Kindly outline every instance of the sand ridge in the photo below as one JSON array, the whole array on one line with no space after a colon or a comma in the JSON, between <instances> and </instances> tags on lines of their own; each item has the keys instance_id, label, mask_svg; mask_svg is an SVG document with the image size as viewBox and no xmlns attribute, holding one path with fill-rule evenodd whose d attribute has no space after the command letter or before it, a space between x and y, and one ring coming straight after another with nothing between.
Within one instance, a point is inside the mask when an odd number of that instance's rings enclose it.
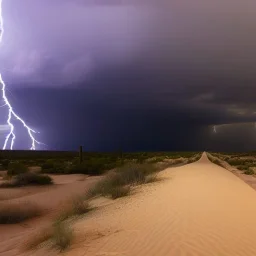
<instances>
[{"instance_id":1,"label":"sand ridge","mask_svg":"<svg viewBox=\"0 0 256 256\"><path fill-rule=\"evenodd\" d=\"M168 255L179 256L256 256L256 245L255 241L256 233L256 194L254 190L236 176L225 169L211 163L204 152L202 157L198 162L181 167L167 169L159 175L164 179L160 182L140 187L134 195L116 200L115 202L97 210L75 224L75 240L70 250L63 255L68 256L81 256L85 255L94 256L123 255L127 256L142 255L153 256L157 255L162 256Z\"/></svg>"}]
</instances>

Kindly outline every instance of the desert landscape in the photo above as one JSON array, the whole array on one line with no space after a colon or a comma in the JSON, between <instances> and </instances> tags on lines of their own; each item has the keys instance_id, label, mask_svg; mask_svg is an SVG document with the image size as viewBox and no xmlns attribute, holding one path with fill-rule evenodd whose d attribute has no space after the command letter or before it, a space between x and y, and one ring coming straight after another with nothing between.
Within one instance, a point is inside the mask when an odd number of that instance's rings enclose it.
<instances>
[{"instance_id":1,"label":"desert landscape","mask_svg":"<svg viewBox=\"0 0 256 256\"><path fill-rule=\"evenodd\" d=\"M0 0L0 256L226 256L256 256L256 145L255 66L255 47L256 1L202 0L181 1L153 0L55 0Z\"/></svg>"},{"instance_id":2,"label":"desert landscape","mask_svg":"<svg viewBox=\"0 0 256 256\"><path fill-rule=\"evenodd\" d=\"M1 244L0 255L28 255L30 250L38 255L38 249L44 241L36 242L36 245L30 246L32 239L32 244L34 243L33 238L39 236L48 229L52 229L52 223L57 223L60 218L60 223L66 224L73 215L88 213L88 208L96 209L104 202L114 202L113 199L135 193L130 191L130 185L124 188L125 194L117 189L100 196L93 195L93 200L90 199L90 208L87 204L87 194L90 189L101 185L100 180L108 179L111 174L107 170L111 168L121 168L120 171L127 169L129 171L131 167L136 168L140 171L146 168L153 169L145 176L148 179L143 181L144 177L134 177L141 180L139 183L149 183L155 181L157 173L167 167L171 167L180 166L197 160L201 155L197 153L173 153L169 154L157 153L124 154L121 158L119 154L96 155L85 154L84 161L80 165L76 157L68 159L64 154L64 159L46 159L32 160L27 157L20 155L23 159L17 160L14 153L14 161L3 159L0 174L0 227ZM47 252L56 253L61 250L63 245L53 246L50 242L46 246ZM74 205L79 201L79 207L73 212ZM51 240L54 235L50 234L45 240ZM85 206L81 205L86 200ZM5 166L7 170L3 170Z\"/></svg>"},{"instance_id":3,"label":"desert landscape","mask_svg":"<svg viewBox=\"0 0 256 256\"><path fill-rule=\"evenodd\" d=\"M165 162L168 158L163 156L158 163L154 157L155 171L147 171L142 183L142 178L137 176L132 182L121 183L119 179L112 177L124 177L132 180L131 169L145 172L143 168L150 169L150 165L143 163L132 165L126 165L117 170L113 170L97 176L80 174L60 175L51 175L54 185L13 188L0 188L1 204L10 203L17 203L22 206L27 202L37 203L38 207L45 210L39 216L14 224L0 224L1 245L0 255L56 255L60 253L65 256L100 255L187 255L195 256L214 255L230 255L245 256L256 255L256 246L254 240L256 233L256 222L255 218L256 210L256 195L252 185L254 176L239 173L224 160L223 154L217 153L196 153L189 157L169 159L169 167ZM71 201L84 194L75 212L63 211ZM58 239L56 231L48 230L58 227ZM227 158L234 160L237 155ZM184 159L179 161L175 163L175 159ZM120 174L120 170L127 175ZM117 181L119 185L113 186ZM129 191L125 190L129 185Z\"/></svg>"}]
</instances>

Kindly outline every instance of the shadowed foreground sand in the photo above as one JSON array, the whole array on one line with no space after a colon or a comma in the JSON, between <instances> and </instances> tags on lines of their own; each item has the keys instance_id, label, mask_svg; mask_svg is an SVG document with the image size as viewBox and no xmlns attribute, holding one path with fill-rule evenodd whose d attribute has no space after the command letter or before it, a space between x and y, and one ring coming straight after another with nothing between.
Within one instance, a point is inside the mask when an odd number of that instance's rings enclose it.
<instances>
[{"instance_id":1,"label":"shadowed foreground sand","mask_svg":"<svg viewBox=\"0 0 256 256\"><path fill-rule=\"evenodd\" d=\"M82 194L99 180L100 177L88 177L84 175L75 175L52 175L55 185L39 187L41 186L19 188L1 189L0 192L0 203L5 203L5 199L10 199L10 203L19 203L22 205L27 202L37 204L40 208L44 210L44 214L40 217L16 224L4 225L6 224L0 224L0 256L4 256L29 255L29 253L22 254L19 250L19 246L35 231L51 224L52 222L52 218L57 214L68 199L73 196ZM39 255L36 252L35 255Z\"/></svg>"},{"instance_id":2,"label":"shadowed foreground sand","mask_svg":"<svg viewBox=\"0 0 256 256\"><path fill-rule=\"evenodd\" d=\"M75 224L75 240L70 250L63 255L70 256L106 256L110 255L141 256L163 256L167 255L180 256L256 256L256 192L249 186L230 172L209 162L205 153L197 163L195 163L173 169L168 169L161 173L164 180L160 182L140 187L135 195L117 200L91 213L84 219Z\"/></svg>"}]
</instances>

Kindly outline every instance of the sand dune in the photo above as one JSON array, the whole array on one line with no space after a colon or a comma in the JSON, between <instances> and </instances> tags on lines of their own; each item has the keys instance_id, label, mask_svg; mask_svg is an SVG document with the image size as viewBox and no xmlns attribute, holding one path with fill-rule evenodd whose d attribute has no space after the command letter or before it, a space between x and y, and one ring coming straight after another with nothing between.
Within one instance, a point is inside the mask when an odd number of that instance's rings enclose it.
<instances>
[{"instance_id":1,"label":"sand dune","mask_svg":"<svg viewBox=\"0 0 256 256\"><path fill-rule=\"evenodd\" d=\"M244 182L228 171L210 162L204 153L202 157L198 162L181 167L168 169L160 174L164 179L160 182L140 187L135 194L129 197L119 199L91 213L84 219L74 225L76 235L74 243L69 251L63 255L70 256L106 256L110 255L141 256L162 256L166 255L179 256L256 256L256 192Z\"/></svg>"},{"instance_id":2,"label":"sand dune","mask_svg":"<svg viewBox=\"0 0 256 256\"><path fill-rule=\"evenodd\" d=\"M12 203L20 203L21 205L27 202L36 203L41 209L45 210L45 214L36 219L28 220L22 223L9 225L0 224L0 256L12 256L21 255L19 248L23 241L28 237L36 230L52 224L52 217L58 213L63 205L73 196L82 194L89 188L98 181L100 177L87 177L84 175L52 175L55 185L43 187L36 186L36 187L13 188L9 189L1 189L0 194L0 203L4 203L8 201ZM23 255L27 255L30 253L26 253Z\"/></svg>"}]
</instances>

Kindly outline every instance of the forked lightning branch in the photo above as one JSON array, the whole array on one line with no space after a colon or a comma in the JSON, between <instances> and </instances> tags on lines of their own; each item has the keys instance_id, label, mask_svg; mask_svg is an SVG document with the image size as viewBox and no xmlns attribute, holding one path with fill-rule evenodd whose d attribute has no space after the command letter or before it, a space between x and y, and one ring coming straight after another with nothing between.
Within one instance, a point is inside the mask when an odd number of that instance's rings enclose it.
<instances>
[{"instance_id":1,"label":"forked lightning branch","mask_svg":"<svg viewBox=\"0 0 256 256\"><path fill-rule=\"evenodd\" d=\"M3 147L3 150L8 149L9 149L13 150L16 137L14 122L15 121L17 121L21 123L26 131L27 131L29 137L31 141L31 145L30 150L35 150L36 149L36 145L41 144L39 141L37 141L34 135L35 131L29 127L26 123L14 110L11 104L8 99L7 95L6 94L6 85L2 77L1 72L0 74L0 84L2 92L1 96L4 103L4 106L7 108L8 114L6 122L9 128L8 134L7 135L4 141ZM3 0L0 0L0 45L1 43L3 38L4 30L4 21L3 17L2 6Z\"/></svg>"}]
</instances>

